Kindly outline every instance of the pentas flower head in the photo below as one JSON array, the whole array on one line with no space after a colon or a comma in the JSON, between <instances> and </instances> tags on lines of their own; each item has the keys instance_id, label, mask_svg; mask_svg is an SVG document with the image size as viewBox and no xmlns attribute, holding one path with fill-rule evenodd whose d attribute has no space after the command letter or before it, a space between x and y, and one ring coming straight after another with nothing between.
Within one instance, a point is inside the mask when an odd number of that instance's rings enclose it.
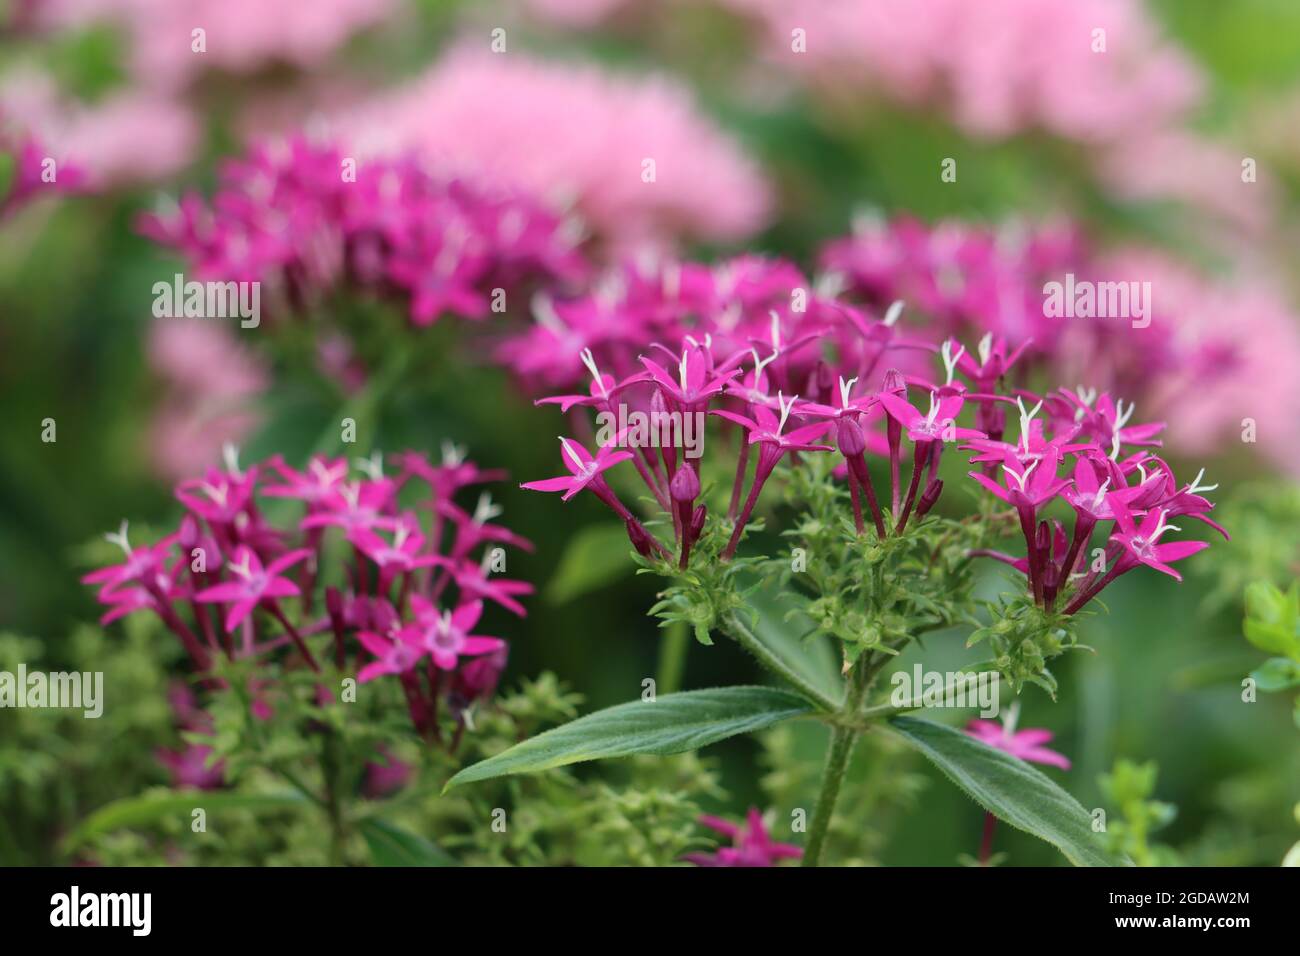
<instances>
[{"instance_id":1,"label":"pentas flower head","mask_svg":"<svg viewBox=\"0 0 1300 956\"><path fill-rule=\"evenodd\" d=\"M701 867L771 867L786 859L797 859L803 856L803 850L796 846L773 841L757 808L751 808L744 823L738 824L716 816L704 815L699 818L699 823L732 840L732 846L719 848L715 853L693 853L687 854L682 858Z\"/></svg>"},{"instance_id":2,"label":"pentas flower head","mask_svg":"<svg viewBox=\"0 0 1300 956\"><path fill-rule=\"evenodd\" d=\"M413 325L426 326L445 314L478 319L488 314L493 290L502 288L526 297L537 283L580 279L588 270L564 219L523 195L491 190L459 180L437 178L414 157L378 158L349 163L354 151L298 137L254 145L242 158L224 163L219 188L209 204L194 194L140 219L139 228L148 237L185 255L198 278L263 282L271 294L271 308L283 318L299 312L348 282L382 295L398 294L408 307Z\"/></svg>"},{"instance_id":3,"label":"pentas flower head","mask_svg":"<svg viewBox=\"0 0 1300 956\"><path fill-rule=\"evenodd\" d=\"M472 633L490 600L522 616L521 598L533 588L495 573L503 545L530 547L528 541L489 521L500 512L484 497L472 513L458 507L451 495L488 475L461 457L433 467L421 453L408 452L392 458L400 473L384 477L381 456L356 461L357 477L342 459L313 458L301 472L275 459L241 470L232 454L225 470L212 470L203 480L183 482L176 497L190 508L178 530L152 545L132 546L124 529L109 538L122 547L127 560L92 572L82 580L97 587L106 622L137 611L154 612L181 641L206 686L222 686L212 664L219 657L323 671L325 662L367 683L391 675L399 681L417 732L441 740L447 719L459 727L466 707L489 694L504 664L507 648L503 639ZM270 521L259 498L302 500L306 514ZM349 552L341 575L321 566L336 554L340 544ZM491 654L494 664L463 677L459 672L470 662ZM256 678L261 701L278 678L270 670ZM455 691L456 705L439 716L439 702ZM342 585L323 587L323 580L342 580Z\"/></svg>"},{"instance_id":4,"label":"pentas flower head","mask_svg":"<svg viewBox=\"0 0 1300 956\"><path fill-rule=\"evenodd\" d=\"M974 439L966 446L977 453L970 459L987 469L969 476L995 497L1014 507L1027 552L1023 560L996 550L982 549L974 553L999 559L1026 573L1033 601L1052 611L1061 596L1065 596L1065 614L1074 614L1118 576L1143 563L1176 577L1166 562L1189 556L1206 547L1202 542L1177 542L1160 551L1159 537L1174 529L1167 519L1183 513L1223 531L1206 514L1214 506L1199 493L1214 488L1200 485L1203 471L1192 484L1180 487L1167 463L1140 450L1155 444L1160 425L1129 426L1134 408L1083 388L1059 391L1041 400L1022 390L1016 397L1020 422L1019 436L1014 442ZM1109 570L1080 571L1081 558L1090 554L1093 536L1111 521L1105 553ZM1074 526L1066 547L1058 523L1039 520L1059 497L1075 513Z\"/></svg>"}]
</instances>

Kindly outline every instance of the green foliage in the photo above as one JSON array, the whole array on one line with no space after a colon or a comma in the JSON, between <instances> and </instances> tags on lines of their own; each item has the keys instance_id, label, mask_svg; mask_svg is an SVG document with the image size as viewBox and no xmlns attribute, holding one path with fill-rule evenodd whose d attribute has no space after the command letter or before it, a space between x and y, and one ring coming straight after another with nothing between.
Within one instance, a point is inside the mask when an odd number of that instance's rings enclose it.
<instances>
[{"instance_id":1,"label":"green foliage","mask_svg":"<svg viewBox=\"0 0 1300 956\"><path fill-rule=\"evenodd\" d=\"M1109 818L1105 832L1107 845L1112 853L1129 857L1139 866L1177 866L1180 862L1177 853L1170 847L1150 842L1151 835L1171 822L1177 814L1176 806L1151 799L1155 792L1158 769L1154 761L1140 764L1121 758L1115 764L1111 772L1100 776L1099 784L1108 804L1119 809L1119 819Z\"/></svg>"},{"instance_id":2,"label":"green foliage","mask_svg":"<svg viewBox=\"0 0 1300 956\"><path fill-rule=\"evenodd\" d=\"M809 703L787 692L770 688L740 686L683 692L624 704L599 711L527 740L479 764L464 769L448 782L449 787L504 775L537 772L578 762L642 754L668 755L695 750L731 736L752 731L809 712Z\"/></svg>"},{"instance_id":3,"label":"green foliage","mask_svg":"<svg viewBox=\"0 0 1300 956\"><path fill-rule=\"evenodd\" d=\"M1122 854L1107 851L1092 831L1090 815L1078 802L1040 771L1023 761L959 731L929 721L906 717L894 717L889 722L890 727L940 769L944 775L986 810L1012 825L1054 845L1076 866L1111 866L1123 861Z\"/></svg>"},{"instance_id":4,"label":"green foliage","mask_svg":"<svg viewBox=\"0 0 1300 956\"><path fill-rule=\"evenodd\" d=\"M986 666L995 669L1011 683L1014 691L1018 694L1026 681L1041 686L1054 700L1058 687L1057 681L1047 666L1047 662L1068 650L1084 648L1077 641L1075 616L1044 609L1021 593L986 603L992 622L972 632L966 646L973 646L987 639L995 655Z\"/></svg>"},{"instance_id":5,"label":"green foliage","mask_svg":"<svg viewBox=\"0 0 1300 956\"><path fill-rule=\"evenodd\" d=\"M1214 518L1231 531L1231 540L1219 541L1204 553L1200 566L1211 583L1204 600L1206 611L1215 611L1239 602L1243 594L1252 583L1262 581L1281 584L1294 579L1300 571L1300 485L1288 482L1257 482L1238 487L1215 511Z\"/></svg>"}]
</instances>

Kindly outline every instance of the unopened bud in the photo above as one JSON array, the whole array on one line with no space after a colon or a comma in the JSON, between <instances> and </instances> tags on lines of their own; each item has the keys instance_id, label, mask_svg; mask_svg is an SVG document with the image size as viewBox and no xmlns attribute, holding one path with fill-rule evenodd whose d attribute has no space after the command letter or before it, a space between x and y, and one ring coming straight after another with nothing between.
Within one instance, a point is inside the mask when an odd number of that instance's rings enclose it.
<instances>
[{"instance_id":1,"label":"unopened bud","mask_svg":"<svg viewBox=\"0 0 1300 956\"><path fill-rule=\"evenodd\" d=\"M670 493L673 500L679 504L692 502L699 496L701 488L699 480L692 465L684 462L677 470L670 483Z\"/></svg>"},{"instance_id":2,"label":"unopened bud","mask_svg":"<svg viewBox=\"0 0 1300 956\"><path fill-rule=\"evenodd\" d=\"M697 540L702 533L707 515L707 508L703 505L699 505L693 512L690 524L690 532L692 540Z\"/></svg>"},{"instance_id":3,"label":"unopened bud","mask_svg":"<svg viewBox=\"0 0 1300 956\"><path fill-rule=\"evenodd\" d=\"M847 458L852 458L864 453L867 444L865 436L861 428L856 421L848 417L843 417L839 419L837 434L837 443L840 451Z\"/></svg>"},{"instance_id":4,"label":"unopened bud","mask_svg":"<svg viewBox=\"0 0 1300 956\"><path fill-rule=\"evenodd\" d=\"M935 505L943 490L943 480L936 478L931 480L920 497L916 508L918 517L923 517Z\"/></svg>"},{"instance_id":5,"label":"unopened bud","mask_svg":"<svg viewBox=\"0 0 1300 956\"><path fill-rule=\"evenodd\" d=\"M626 528L629 539L635 550L643 557L650 557L652 550L652 544L648 533L638 520L628 519L626 523Z\"/></svg>"}]
</instances>

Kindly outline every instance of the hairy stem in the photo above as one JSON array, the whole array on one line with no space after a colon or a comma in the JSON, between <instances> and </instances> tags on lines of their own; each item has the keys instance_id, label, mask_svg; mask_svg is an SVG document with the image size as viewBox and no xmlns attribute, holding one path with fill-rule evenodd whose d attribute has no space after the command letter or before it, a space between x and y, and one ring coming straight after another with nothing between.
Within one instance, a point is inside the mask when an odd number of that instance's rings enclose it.
<instances>
[{"instance_id":1,"label":"hairy stem","mask_svg":"<svg viewBox=\"0 0 1300 956\"><path fill-rule=\"evenodd\" d=\"M802 862L803 866L814 867L819 865L842 783L847 772L851 755L861 730L853 726L836 724L832 729L820 790L815 807ZM873 675L865 660L860 660L851 675L843 711L848 715L856 715Z\"/></svg>"}]
</instances>

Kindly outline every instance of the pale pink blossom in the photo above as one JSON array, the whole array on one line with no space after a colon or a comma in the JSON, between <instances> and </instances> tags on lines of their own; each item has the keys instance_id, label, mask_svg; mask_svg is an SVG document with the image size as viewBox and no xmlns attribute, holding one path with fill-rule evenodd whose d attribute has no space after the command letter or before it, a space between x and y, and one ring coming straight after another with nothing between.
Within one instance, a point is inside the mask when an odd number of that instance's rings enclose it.
<instances>
[{"instance_id":1,"label":"pale pink blossom","mask_svg":"<svg viewBox=\"0 0 1300 956\"><path fill-rule=\"evenodd\" d=\"M321 62L355 34L390 16L396 6L394 0L49 0L36 16L38 24L48 27L73 27L104 22L119 27L126 35L132 72L156 88L181 86L206 68L247 73L281 62L303 69ZM203 29L203 52L196 52L194 30Z\"/></svg>"},{"instance_id":2,"label":"pale pink blossom","mask_svg":"<svg viewBox=\"0 0 1300 956\"><path fill-rule=\"evenodd\" d=\"M597 233L626 243L684 235L707 240L739 240L763 226L769 209L769 190L756 164L703 114L686 88L664 75L620 75L594 65L553 63L516 53L494 54L484 47L460 45L422 77L354 111L333 117L330 130L365 155L401 153L413 149L441 171L511 187L563 204L570 202Z\"/></svg>"},{"instance_id":3,"label":"pale pink blossom","mask_svg":"<svg viewBox=\"0 0 1300 956\"><path fill-rule=\"evenodd\" d=\"M1202 81L1199 71L1178 48L1163 38L1140 0L983 0L725 0L732 8L756 16L765 30L771 59L813 82L834 87L865 86L907 106L942 104L960 126L975 134L1000 137L1037 127L1070 140L1106 141L1180 120L1199 97ZM804 51L799 53L795 30L803 30Z\"/></svg>"},{"instance_id":4,"label":"pale pink blossom","mask_svg":"<svg viewBox=\"0 0 1300 956\"><path fill-rule=\"evenodd\" d=\"M200 472L220 460L223 444L240 442L259 422L252 403L269 384L265 367L239 342L234 331L216 319L157 319L151 328L148 347L150 364L166 388L151 424L148 445L155 469L164 477L177 478Z\"/></svg>"},{"instance_id":5,"label":"pale pink blossom","mask_svg":"<svg viewBox=\"0 0 1300 956\"><path fill-rule=\"evenodd\" d=\"M12 73L0 81L0 113L37 137L59 164L72 163L84 173L84 189L99 190L116 185L154 181L172 175L188 163L196 149L199 135L198 125L192 113L180 103L141 89L125 89L113 92L93 104L81 103L62 95L50 77L42 73L24 70Z\"/></svg>"}]
</instances>

